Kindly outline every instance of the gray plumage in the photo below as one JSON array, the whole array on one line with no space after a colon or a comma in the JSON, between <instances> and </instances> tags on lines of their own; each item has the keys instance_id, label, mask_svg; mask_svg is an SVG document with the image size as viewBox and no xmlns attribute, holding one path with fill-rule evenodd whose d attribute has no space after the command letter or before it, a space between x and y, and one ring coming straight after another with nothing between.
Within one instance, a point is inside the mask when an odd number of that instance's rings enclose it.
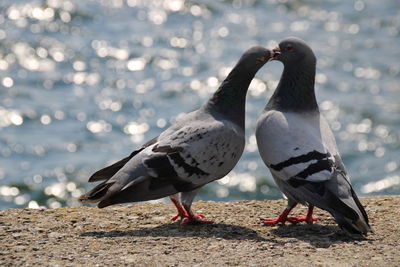
<instances>
[{"instance_id":1,"label":"gray plumage","mask_svg":"<svg viewBox=\"0 0 400 267\"><path fill-rule=\"evenodd\" d=\"M372 230L369 224L367 215L352 187L339 153L334 136L327 122L319 112L314 89L316 58L310 47L303 41L297 38L292 37L283 40L275 50L274 59L281 61L284 65L284 70L276 90L258 120L256 132L257 143L261 157L270 170L278 186L288 199L288 206L279 220L266 219L266 223L282 221L297 203L306 204L310 206L307 222L312 223L312 209L314 205L331 213L341 228L351 233L364 234Z\"/></svg>"},{"instance_id":2,"label":"gray plumage","mask_svg":"<svg viewBox=\"0 0 400 267\"><path fill-rule=\"evenodd\" d=\"M261 47L253 47L245 52L216 92L207 103L197 110L182 116L170 127L127 157L114 164L95 173L90 177L89 182L106 180L84 195L79 198L82 203L94 203L99 202L98 207L102 208L113 204L149 200L170 196L178 211L178 215L182 217L190 217L189 221L201 221L201 216L196 216L191 211L190 207L198 189L202 186L210 182L223 177L235 166L243 151L245 143L244 126L244 118L246 93L250 83L256 73L270 58L270 51Z\"/></svg>"}]
</instances>

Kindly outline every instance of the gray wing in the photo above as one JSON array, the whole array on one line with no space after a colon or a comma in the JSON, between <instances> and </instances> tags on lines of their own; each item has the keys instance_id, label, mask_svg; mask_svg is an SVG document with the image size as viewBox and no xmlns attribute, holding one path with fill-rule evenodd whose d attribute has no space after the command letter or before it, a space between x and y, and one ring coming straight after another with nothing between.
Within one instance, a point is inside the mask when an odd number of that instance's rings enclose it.
<instances>
[{"instance_id":1,"label":"gray wing","mask_svg":"<svg viewBox=\"0 0 400 267\"><path fill-rule=\"evenodd\" d=\"M148 149L142 152L147 155L142 161L147 170L148 174L154 177L177 177L178 180L200 186L212 181L220 178L227 174L235 165L242 153L244 148L244 133L234 124L228 121L218 121L210 118L209 120L193 122L166 136L161 135L158 142Z\"/></svg>"}]
</instances>

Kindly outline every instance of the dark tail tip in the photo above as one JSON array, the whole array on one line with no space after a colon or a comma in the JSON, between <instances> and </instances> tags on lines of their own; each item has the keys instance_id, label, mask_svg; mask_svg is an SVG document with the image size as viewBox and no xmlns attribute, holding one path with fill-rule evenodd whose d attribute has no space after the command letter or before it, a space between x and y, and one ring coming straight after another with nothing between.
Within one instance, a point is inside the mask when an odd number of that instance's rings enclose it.
<instances>
[{"instance_id":1,"label":"dark tail tip","mask_svg":"<svg viewBox=\"0 0 400 267\"><path fill-rule=\"evenodd\" d=\"M354 227L353 228L352 224L345 221L341 222L338 221L338 224L341 229L350 234L357 234L361 235L362 233Z\"/></svg>"},{"instance_id":2,"label":"dark tail tip","mask_svg":"<svg viewBox=\"0 0 400 267\"><path fill-rule=\"evenodd\" d=\"M369 231L370 232L373 232L372 228L368 225L363 222L359 221L360 222L351 222L345 219L337 219L337 222L340 228L344 230L346 232L350 234L363 235L367 235Z\"/></svg>"}]
</instances>

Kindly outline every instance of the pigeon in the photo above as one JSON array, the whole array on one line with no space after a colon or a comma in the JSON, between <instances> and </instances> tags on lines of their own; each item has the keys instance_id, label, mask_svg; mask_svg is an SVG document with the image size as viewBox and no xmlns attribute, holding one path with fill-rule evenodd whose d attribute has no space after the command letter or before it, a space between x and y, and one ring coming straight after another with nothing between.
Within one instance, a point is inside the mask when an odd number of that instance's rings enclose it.
<instances>
[{"instance_id":1,"label":"pigeon","mask_svg":"<svg viewBox=\"0 0 400 267\"><path fill-rule=\"evenodd\" d=\"M98 203L98 207L101 208L120 203L154 200L168 196L179 212L171 219L175 220L180 218L182 224L202 223L209 224L214 222L205 220L204 215L194 213L191 208L193 200L199 188L210 182L222 178L234 168L244 150L245 142L244 128L245 124L245 108L246 94L250 83L259 69L271 58L271 51L258 45L246 51L210 99L197 110L179 117L176 122L158 136L152 139L123 159L96 172L89 178L89 182L104 181L79 198L80 203Z\"/></svg>"},{"instance_id":2,"label":"pigeon","mask_svg":"<svg viewBox=\"0 0 400 267\"><path fill-rule=\"evenodd\" d=\"M351 234L366 234L371 231L367 214L353 189L348 175L339 153L334 136L325 118L320 114L314 89L316 66L316 58L311 48L303 40L293 37L289 37L280 42L279 46L272 50L272 60L277 60L283 63L284 67L278 86L257 121L256 138L259 152L279 188L288 199L288 204L285 210L276 218L268 218L262 219L265 225L274 225L288 221L294 223L304 221L309 224L319 219L312 216L314 206L327 211L334 217L340 228ZM308 205L308 211L306 216L300 216L288 217L289 213L299 203Z\"/></svg>"}]
</instances>

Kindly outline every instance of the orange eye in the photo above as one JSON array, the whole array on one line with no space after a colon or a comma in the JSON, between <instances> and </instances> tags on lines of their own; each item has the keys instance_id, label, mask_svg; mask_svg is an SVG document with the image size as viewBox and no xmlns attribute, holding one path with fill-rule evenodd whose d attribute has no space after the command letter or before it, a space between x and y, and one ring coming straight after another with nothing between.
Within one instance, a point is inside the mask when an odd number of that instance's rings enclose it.
<instances>
[{"instance_id":1,"label":"orange eye","mask_svg":"<svg viewBox=\"0 0 400 267\"><path fill-rule=\"evenodd\" d=\"M286 50L288 51L292 51L293 50L293 46L289 44L289 45L286 46Z\"/></svg>"}]
</instances>

